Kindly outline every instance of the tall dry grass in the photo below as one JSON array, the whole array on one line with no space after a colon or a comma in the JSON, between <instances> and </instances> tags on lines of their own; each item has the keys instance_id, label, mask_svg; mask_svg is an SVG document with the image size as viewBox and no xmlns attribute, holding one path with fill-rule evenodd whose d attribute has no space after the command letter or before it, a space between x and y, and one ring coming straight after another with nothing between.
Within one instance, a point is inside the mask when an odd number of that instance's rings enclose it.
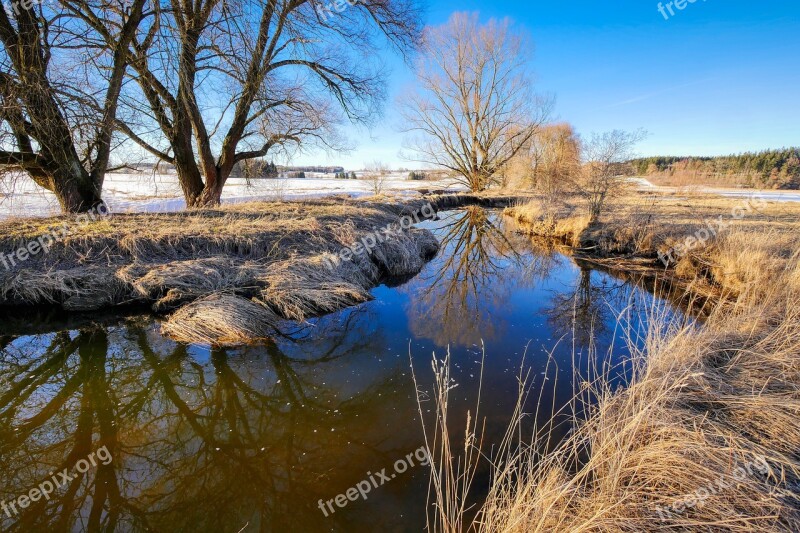
<instances>
[{"instance_id":1,"label":"tall dry grass","mask_svg":"<svg viewBox=\"0 0 800 533\"><path fill-rule=\"evenodd\" d=\"M474 529L490 531L800 531L800 420L800 316L795 308L783 306L778 313L763 314L767 309L752 310L754 316L715 317L700 330L684 329L662 336L654 335L634 356L636 371L629 388L619 393L600 380L591 385L599 401L588 410L588 419L577 422L576 431L552 454L539 456L528 447L509 459L498 475Z\"/></svg>"},{"instance_id":2,"label":"tall dry grass","mask_svg":"<svg viewBox=\"0 0 800 533\"><path fill-rule=\"evenodd\" d=\"M736 227L693 253L692 260L702 264L702 274L731 289L737 297L716 308L701 326L667 324L653 316L644 339L630 339L632 378L624 391L612 388L605 372L599 372L596 379L582 383L572 404L574 431L552 452L542 454L543 440L551 438L545 428L523 428L524 418L519 411L512 414L508 435L531 435L503 448L492 460L494 471L490 492L473 520L463 524L456 520L434 522L436 531L530 532L637 531L800 531L800 254L796 235L780 230L768 233ZM440 455L432 464L434 470L458 459ZM433 491L433 510L443 506L439 492Z\"/></svg>"}]
</instances>

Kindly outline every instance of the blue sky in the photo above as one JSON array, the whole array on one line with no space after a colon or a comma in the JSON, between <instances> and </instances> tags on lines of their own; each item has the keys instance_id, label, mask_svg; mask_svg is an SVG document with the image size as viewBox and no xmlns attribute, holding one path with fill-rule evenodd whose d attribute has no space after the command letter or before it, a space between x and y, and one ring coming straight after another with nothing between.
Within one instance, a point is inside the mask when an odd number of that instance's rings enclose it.
<instances>
[{"instance_id":1,"label":"blue sky","mask_svg":"<svg viewBox=\"0 0 800 533\"><path fill-rule=\"evenodd\" d=\"M493 2L429 0L426 11L427 24L442 24L453 11L478 11L482 19L508 17L531 36L535 49L531 70L540 92L555 95L555 119L571 122L581 134L614 129L646 129L651 135L638 148L640 155L713 155L800 145L800 6L796 0L697 0L666 20L653 0L634 0L550 2L506 0ZM408 66L387 52L386 61L392 72L385 116L373 130L352 130L351 135L357 142L357 150L347 155L308 154L295 160L299 163L323 162L357 168L377 158L395 167L417 167L399 157L403 136L397 132L399 119L394 111L394 98L414 78Z\"/></svg>"}]
</instances>

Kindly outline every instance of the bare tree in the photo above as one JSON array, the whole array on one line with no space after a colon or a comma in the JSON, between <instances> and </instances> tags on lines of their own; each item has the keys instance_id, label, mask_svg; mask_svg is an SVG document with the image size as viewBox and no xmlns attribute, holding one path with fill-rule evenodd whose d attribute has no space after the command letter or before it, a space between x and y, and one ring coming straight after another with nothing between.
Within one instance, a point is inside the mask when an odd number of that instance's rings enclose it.
<instances>
[{"instance_id":1,"label":"bare tree","mask_svg":"<svg viewBox=\"0 0 800 533\"><path fill-rule=\"evenodd\" d=\"M81 212L89 210L100 202L104 176L108 166L112 145L118 101L129 59L127 49L143 16L145 0L126 1L65 0L56 6L19 2L0 8L0 89L2 133L0 156L0 169L23 169L40 186L54 193L65 212ZM97 46L98 40L109 42L109 46Z\"/></svg>"},{"instance_id":2,"label":"bare tree","mask_svg":"<svg viewBox=\"0 0 800 533\"><path fill-rule=\"evenodd\" d=\"M135 79L140 90L125 95L126 119L120 126L134 142L157 157L175 165L188 206L218 205L223 187L236 163L309 143L330 147L342 146L335 127L346 120L369 122L383 97L383 80L378 63L371 60L380 39L387 39L403 52L411 49L419 39L418 13L412 0L363 0L337 4L336 12L326 11L325 2L314 0L200 0L190 4L179 0L163 0L155 23L143 28L133 45Z\"/></svg>"},{"instance_id":3,"label":"bare tree","mask_svg":"<svg viewBox=\"0 0 800 533\"><path fill-rule=\"evenodd\" d=\"M481 26L477 14L455 13L444 26L428 28L424 33L424 50L417 67L417 89L402 100L403 115L408 124L407 131L415 133L409 144L416 160L448 169L459 176L459 180L474 191L483 191L491 185L503 167L522 149L527 145L541 126L549 111L549 103L534 94L527 66L527 52L531 47L523 36L512 29L511 21L491 21Z\"/></svg>"},{"instance_id":4,"label":"bare tree","mask_svg":"<svg viewBox=\"0 0 800 533\"><path fill-rule=\"evenodd\" d=\"M365 166L365 170L364 179L367 180L374 195L381 195L384 191L389 175L389 167L384 163L377 160Z\"/></svg>"},{"instance_id":5,"label":"bare tree","mask_svg":"<svg viewBox=\"0 0 800 533\"><path fill-rule=\"evenodd\" d=\"M599 134L593 134L589 140L583 143L582 147L584 164L579 180L579 192L587 201L591 220L595 221L599 218L608 199L618 194L623 185L622 174L622 166L632 159L635 146L646 137L647 133L643 130L628 132L620 130L615 130Z\"/></svg>"}]
</instances>

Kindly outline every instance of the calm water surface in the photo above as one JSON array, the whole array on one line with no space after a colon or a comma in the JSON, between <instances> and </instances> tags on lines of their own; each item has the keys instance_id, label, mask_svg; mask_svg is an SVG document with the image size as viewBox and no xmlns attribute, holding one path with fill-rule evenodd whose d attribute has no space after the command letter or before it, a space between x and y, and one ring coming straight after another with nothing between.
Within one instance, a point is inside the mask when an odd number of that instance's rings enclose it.
<instances>
[{"instance_id":1,"label":"calm water surface","mask_svg":"<svg viewBox=\"0 0 800 533\"><path fill-rule=\"evenodd\" d=\"M422 389L430 390L432 353L442 358L450 348L455 382L452 413L463 413L475 404L483 342L485 349L482 414L487 420L487 447L500 438L517 396L517 379L523 356L533 378L532 400L541 400L539 422L546 424L552 412L568 402L573 393L573 368L588 365L592 337L599 360L613 366L624 362L627 355L620 322L644 328L640 312L655 306L672 307L635 283L595 271L553 251L544 250L514 233L496 213L473 208L441 214L441 219L427 224L445 244L440 254L412 281L374 289L375 301L300 325L287 326L282 337L268 345L223 350L178 344L160 336L158 321L145 315L120 318L32 316L10 313L0 319L0 488L2 530L15 531L207 531L211 532L418 531L423 530L428 471L416 459L399 474L394 466L423 445L410 367L412 359ZM371 477L377 482L368 495L326 514L318 506ZM21 509L18 498L54 476L63 485ZM617 382L624 383L624 365L613 367ZM464 417L451 419L461 435ZM484 488L485 478L479 474L476 495ZM71 480L58 476L65 468ZM374 476L384 469L387 480Z\"/></svg>"}]
</instances>

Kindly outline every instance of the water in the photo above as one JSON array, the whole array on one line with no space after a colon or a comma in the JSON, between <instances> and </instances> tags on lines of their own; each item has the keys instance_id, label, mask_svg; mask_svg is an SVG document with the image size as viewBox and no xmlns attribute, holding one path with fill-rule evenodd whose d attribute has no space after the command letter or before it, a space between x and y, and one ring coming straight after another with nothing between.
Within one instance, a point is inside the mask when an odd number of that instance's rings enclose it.
<instances>
[{"instance_id":1,"label":"water","mask_svg":"<svg viewBox=\"0 0 800 533\"><path fill-rule=\"evenodd\" d=\"M523 366L532 372L532 412L541 398L538 420L541 425L573 396L573 367L586 376L591 360L608 366L613 383L623 384L627 376L623 324L642 329L641 312L658 306L679 317L682 313L635 283L592 269L516 235L496 213L473 208L443 214L441 220L427 223L446 244L441 254L412 281L374 289L375 301L287 329L273 344L230 349L180 345L160 336L158 322L146 315L88 317L10 316L0 320L0 492L2 529L12 531L330 531L419 531L423 530L428 473L414 453L423 445L410 361L424 391L431 391L431 356L451 353L454 377L452 424L462 435L465 411L474 408L485 344L481 417L487 417L486 448L499 441L517 397L517 376ZM475 494L478 498L486 486L485 471L479 472ZM38 487L38 502L19 500ZM423 400L426 417L433 406ZM367 497L350 490L359 485ZM569 430L562 424L555 435Z\"/></svg>"}]
</instances>

